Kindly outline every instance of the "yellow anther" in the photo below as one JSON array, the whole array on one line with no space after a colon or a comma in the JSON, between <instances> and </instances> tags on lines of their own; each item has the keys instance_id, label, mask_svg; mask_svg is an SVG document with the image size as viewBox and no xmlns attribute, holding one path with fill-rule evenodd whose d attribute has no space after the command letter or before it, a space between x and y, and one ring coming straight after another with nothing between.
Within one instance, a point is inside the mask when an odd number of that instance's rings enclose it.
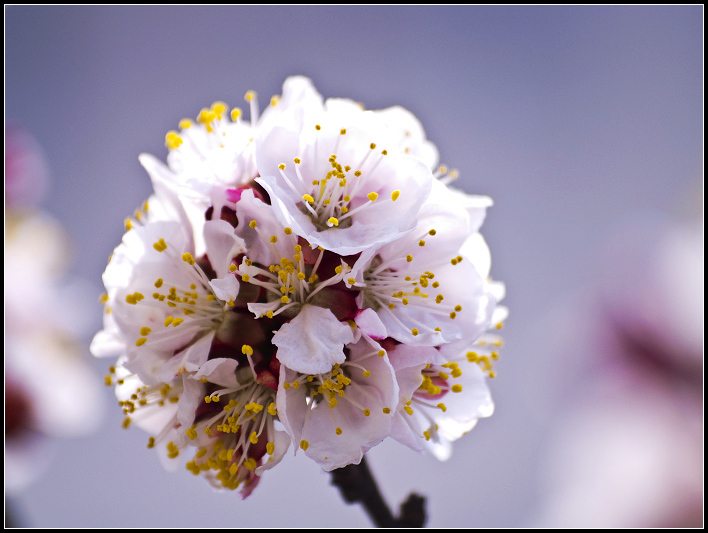
<instances>
[{"instance_id":1,"label":"yellow anther","mask_svg":"<svg viewBox=\"0 0 708 533\"><path fill-rule=\"evenodd\" d=\"M452 392L457 393L461 392L463 388L462 385L458 384L456 384L451 387Z\"/></svg>"},{"instance_id":2,"label":"yellow anther","mask_svg":"<svg viewBox=\"0 0 708 533\"><path fill-rule=\"evenodd\" d=\"M413 414L413 410L410 406L406 405L405 407L404 405L404 410L407 414L411 415Z\"/></svg>"},{"instance_id":3,"label":"yellow anther","mask_svg":"<svg viewBox=\"0 0 708 533\"><path fill-rule=\"evenodd\" d=\"M314 199L311 195L307 194L302 195L302 199L312 204L313 202L314 204Z\"/></svg>"},{"instance_id":4,"label":"yellow anther","mask_svg":"<svg viewBox=\"0 0 708 533\"><path fill-rule=\"evenodd\" d=\"M249 102L252 100L257 97L257 93L254 91L250 90L245 94L244 99Z\"/></svg>"},{"instance_id":5,"label":"yellow anther","mask_svg":"<svg viewBox=\"0 0 708 533\"><path fill-rule=\"evenodd\" d=\"M370 149L372 149L372 150L376 148L376 144L375 143L371 143L370 145Z\"/></svg>"},{"instance_id":6,"label":"yellow anther","mask_svg":"<svg viewBox=\"0 0 708 533\"><path fill-rule=\"evenodd\" d=\"M423 431L426 441L429 440L430 440L431 436L430 432L427 430Z\"/></svg>"},{"instance_id":7,"label":"yellow anther","mask_svg":"<svg viewBox=\"0 0 708 533\"><path fill-rule=\"evenodd\" d=\"M308 446L309 448L309 443L305 440L301 440L300 444L300 448L304 450L307 450Z\"/></svg>"},{"instance_id":8,"label":"yellow anther","mask_svg":"<svg viewBox=\"0 0 708 533\"><path fill-rule=\"evenodd\" d=\"M241 277L242 281L245 282L249 282L250 280L250 276L247 274L243 274Z\"/></svg>"},{"instance_id":9,"label":"yellow anther","mask_svg":"<svg viewBox=\"0 0 708 533\"><path fill-rule=\"evenodd\" d=\"M249 355L247 356L252 356L253 354L253 348L250 346L245 344L243 345L242 346L242 354Z\"/></svg>"},{"instance_id":10,"label":"yellow anther","mask_svg":"<svg viewBox=\"0 0 708 533\"><path fill-rule=\"evenodd\" d=\"M411 332L413 336L417 336L419 333L419 332L417 328L413 328L411 331Z\"/></svg>"},{"instance_id":11,"label":"yellow anther","mask_svg":"<svg viewBox=\"0 0 708 533\"><path fill-rule=\"evenodd\" d=\"M150 449L154 447L155 445L155 438L150 436L148 442L147 447Z\"/></svg>"},{"instance_id":12,"label":"yellow anther","mask_svg":"<svg viewBox=\"0 0 708 533\"><path fill-rule=\"evenodd\" d=\"M169 316L165 319L164 324L165 328L166 327L173 323L174 317L170 316Z\"/></svg>"},{"instance_id":13,"label":"yellow anther","mask_svg":"<svg viewBox=\"0 0 708 533\"><path fill-rule=\"evenodd\" d=\"M136 346L140 346L144 345L147 340L147 338L145 337L140 337L136 342Z\"/></svg>"},{"instance_id":14,"label":"yellow anther","mask_svg":"<svg viewBox=\"0 0 708 533\"><path fill-rule=\"evenodd\" d=\"M449 379L449 375L442 371L440 371L438 375L441 379L445 380Z\"/></svg>"},{"instance_id":15,"label":"yellow anther","mask_svg":"<svg viewBox=\"0 0 708 533\"><path fill-rule=\"evenodd\" d=\"M443 301L444 297L442 294L438 294L435 299L436 303L441 303Z\"/></svg>"},{"instance_id":16,"label":"yellow anther","mask_svg":"<svg viewBox=\"0 0 708 533\"><path fill-rule=\"evenodd\" d=\"M341 435L342 434L342 430L341 427L337 427L335 431L337 435Z\"/></svg>"},{"instance_id":17,"label":"yellow anther","mask_svg":"<svg viewBox=\"0 0 708 533\"><path fill-rule=\"evenodd\" d=\"M186 435L192 440L194 440L197 436L197 432L193 429L191 428L186 431Z\"/></svg>"},{"instance_id":18,"label":"yellow anther","mask_svg":"<svg viewBox=\"0 0 708 533\"><path fill-rule=\"evenodd\" d=\"M271 235L270 242L273 243L277 243L278 238L276 237L278 236L273 235L272 237Z\"/></svg>"},{"instance_id":19,"label":"yellow anther","mask_svg":"<svg viewBox=\"0 0 708 533\"><path fill-rule=\"evenodd\" d=\"M251 443L252 444L257 444L258 440L258 436L256 432L254 430L250 435L249 440Z\"/></svg>"},{"instance_id":20,"label":"yellow anther","mask_svg":"<svg viewBox=\"0 0 708 533\"><path fill-rule=\"evenodd\" d=\"M235 476L238 470L238 464L234 463L229 467L229 473L231 476Z\"/></svg>"},{"instance_id":21,"label":"yellow anther","mask_svg":"<svg viewBox=\"0 0 708 533\"><path fill-rule=\"evenodd\" d=\"M284 233L287 235L291 235L292 233L292 229L288 227L284 228Z\"/></svg>"},{"instance_id":22,"label":"yellow anther","mask_svg":"<svg viewBox=\"0 0 708 533\"><path fill-rule=\"evenodd\" d=\"M301 162L300 158L299 157L295 157L294 159L294 163L296 164L300 164Z\"/></svg>"},{"instance_id":23,"label":"yellow anther","mask_svg":"<svg viewBox=\"0 0 708 533\"><path fill-rule=\"evenodd\" d=\"M231 112L231 116L232 120L236 120L241 116L242 112L240 108L236 107Z\"/></svg>"},{"instance_id":24,"label":"yellow anther","mask_svg":"<svg viewBox=\"0 0 708 533\"><path fill-rule=\"evenodd\" d=\"M378 194L377 193L372 191L367 196L368 199L373 202L377 200L378 196Z\"/></svg>"},{"instance_id":25,"label":"yellow anther","mask_svg":"<svg viewBox=\"0 0 708 533\"><path fill-rule=\"evenodd\" d=\"M182 255L182 260L186 262L191 265L194 265L195 262L191 254L192 253L186 252L183 254Z\"/></svg>"},{"instance_id":26,"label":"yellow anther","mask_svg":"<svg viewBox=\"0 0 708 533\"><path fill-rule=\"evenodd\" d=\"M385 350L382 349L378 351L377 355L380 357L384 357L386 353Z\"/></svg>"},{"instance_id":27,"label":"yellow anther","mask_svg":"<svg viewBox=\"0 0 708 533\"><path fill-rule=\"evenodd\" d=\"M147 327L142 327L140 330L140 335L143 336L148 336L151 331L152 331L151 328Z\"/></svg>"},{"instance_id":28,"label":"yellow anther","mask_svg":"<svg viewBox=\"0 0 708 533\"><path fill-rule=\"evenodd\" d=\"M321 126L319 125L315 125L316 130L319 131L321 130Z\"/></svg>"},{"instance_id":29,"label":"yellow anther","mask_svg":"<svg viewBox=\"0 0 708 533\"><path fill-rule=\"evenodd\" d=\"M130 417L126 417L123 421L122 423L122 427L125 429L129 429L127 428L129 427L131 422L131 418Z\"/></svg>"},{"instance_id":30,"label":"yellow anther","mask_svg":"<svg viewBox=\"0 0 708 533\"><path fill-rule=\"evenodd\" d=\"M162 287L163 283L163 279L162 278L158 278L155 282L154 285L157 289L158 288Z\"/></svg>"},{"instance_id":31,"label":"yellow anther","mask_svg":"<svg viewBox=\"0 0 708 533\"><path fill-rule=\"evenodd\" d=\"M257 463L255 459L254 458L250 458L244 462L243 465L250 471L256 470L254 469L257 468Z\"/></svg>"},{"instance_id":32,"label":"yellow anther","mask_svg":"<svg viewBox=\"0 0 708 533\"><path fill-rule=\"evenodd\" d=\"M104 381L106 386L111 386L112 384L112 378L110 375L106 375L108 376L105 376Z\"/></svg>"},{"instance_id":33,"label":"yellow anther","mask_svg":"<svg viewBox=\"0 0 708 533\"><path fill-rule=\"evenodd\" d=\"M249 226L251 229L255 229L257 225L257 224L256 220L252 220L249 224Z\"/></svg>"},{"instance_id":34,"label":"yellow anther","mask_svg":"<svg viewBox=\"0 0 708 533\"><path fill-rule=\"evenodd\" d=\"M387 153L387 150L384 150L380 153L383 155L387 155L388 151Z\"/></svg>"},{"instance_id":35,"label":"yellow anther","mask_svg":"<svg viewBox=\"0 0 708 533\"><path fill-rule=\"evenodd\" d=\"M457 312L460 312L462 309L461 305L457 305L455 308L456 313Z\"/></svg>"},{"instance_id":36,"label":"yellow anther","mask_svg":"<svg viewBox=\"0 0 708 533\"><path fill-rule=\"evenodd\" d=\"M293 381L292 383L292 387L295 389L299 388L299 382L297 381Z\"/></svg>"},{"instance_id":37,"label":"yellow anther","mask_svg":"<svg viewBox=\"0 0 708 533\"><path fill-rule=\"evenodd\" d=\"M386 407L383 408L383 413L386 414L390 414L391 411L390 408Z\"/></svg>"},{"instance_id":38,"label":"yellow anther","mask_svg":"<svg viewBox=\"0 0 708 533\"><path fill-rule=\"evenodd\" d=\"M346 128L345 130L344 128L340 130L340 135L345 135L346 133Z\"/></svg>"},{"instance_id":39,"label":"yellow anther","mask_svg":"<svg viewBox=\"0 0 708 533\"><path fill-rule=\"evenodd\" d=\"M171 149L175 149L180 146L183 142L182 138L174 131L171 131L166 134L165 139L165 145Z\"/></svg>"},{"instance_id":40,"label":"yellow anther","mask_svg":"<svg viewBox=\"0 0 708 533\"><path fill-rule=\"evenodd\" d=\"M490 379L491 378L494 378L496 376L495 372L491 371L490 371L488 375Z\"/></svg>"},{"instance_id":41,"label":"yellow anther","mask_svg":"<svg viewBox=\"0 0 708 533\"><path fill-rule=\"evenodd\" d=\"M330 217L327 222L331 225L336 226L338 226L339 222L337 218L333 217Z\"/></svg>"},{"instance_id":42,"label":"yellow anther","mask_svg":"<svg viewBox=\"0 0 708 533\"><path fill-rule=\"evenodd\" d=\"M367 370L363 372L363 376L365 377L369 377L371 374L371 372Z\"/></svg>"},{"instance_id":43,"label":"yellow anther","mask_svg":"<svg viewBox=\"0 0 708 533\"><path fill-rule=\"evenodd\" d=\"M269 414L272 416L276 416L277 412L276 406L274 402L271 402L268 407L267 410L268 414Z\"/></svg>"},{"instance_id":44,"label":"yellow anther","mask_svg":"<svg viewBox=\"0 0 708 533\"><path fill-rule=\"evenodd\" d=\"M418 244L419 244L420 248L421 247L425 246L425 242L424 240L420 240Z\"/></svg>"},{"instance_id":45,"label":"yellow anther","mask_svg":"<svg viewBox=\"0 0 708 533\"><path fill-rule=\"evenodd\" d=\"M503 325L501 322L499 323L495 326L497 328L495 329L500 329L504 326Z\"/></svg>"},{"instance_id":46,"label":"yellow anther","mask_svg":"<svg viewBox=\"0 0 708 533\"><path fill-rule=\"evenodd\" d=\"M343 269L341 265L340 265L336 267L335 266L335 271L337 274L341 274Z\"/></svg>"},{"instance_id":47,"label":"yellow anther","mask_svg":"<svg viewBox=\"0 0 708 533\"><path fill-rule=\"evenodd\" d=\"M177 318L175 318L172 323L173 327L175 327L181 324L184 320L183 318L179 317Z\"/></svg>"},{"instance_id":48,"label":"yellow anther","mask_svg":"<svg viewBox=\"0 0 708 533\"><path fill-rule=\"evenodd\" d=\"M364 409L363 412L364 415L368 417L371 413L369 409Z\"/></svg>"},{"instance_id":49,"label":"yellow anther","mask_svg":"<svg viewBox=\"0 0 708 533\"><path fill-rule=\"evenodd\" d=\"M449 314L449 315L451 319L455 319L456 317L456 313L454 311Z\"/></svg>"}]
</instances>

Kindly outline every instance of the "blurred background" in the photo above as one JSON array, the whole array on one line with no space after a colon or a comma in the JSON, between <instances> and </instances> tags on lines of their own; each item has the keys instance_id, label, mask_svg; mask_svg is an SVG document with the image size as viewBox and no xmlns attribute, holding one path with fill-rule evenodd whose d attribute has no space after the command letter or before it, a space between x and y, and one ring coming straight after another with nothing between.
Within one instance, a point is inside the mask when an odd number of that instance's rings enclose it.
<instances>
[{"instance_id":1,"label":"blurred background","mask_svg":"<svg viewBox=\"0 0 708 533\"><path fill-rule=\"evenodd\" d=\"M502 332L505 342L491 387L497 412L456 443L452 458L444 464L387 441L366 455L386 500L397 507L413 489L427 496L430 527L601 526L701 526L703 515L703 6L657 7L37 7L5 7L5 120L34 137L46 163L48 188L38 206L62 225L71 241L68 274L91 285L95 303L81 318L81 352L99 384L112 361L92 361L87 344L101 325L101 273L124 231L123 222L151 192L150 180L136 158L144 151L165 159L164 134L218 99L245 109L244 93L258 91L262 109L292 73L310 76L324 97L350 97L372 109L401 104L419 117L444 164L460 170L459 188L495 199L482 230L492 252L492 277L505 282L510 316ZM246 502L233 493L219 493L186 471L166 472L139 429L122 430L122 415L110 388L102 388L96 401L104 413L89 437L53 439L40 455L47 466L24 491L5 491L14 522L33 527L368 527L369 521L360 508L346 505L323 471L303 455L289 456L268 474ZM6 207L8 211L8 145L6 136ZM43 261L42 252L25 261Z\"/></svg>"}]
</instances>

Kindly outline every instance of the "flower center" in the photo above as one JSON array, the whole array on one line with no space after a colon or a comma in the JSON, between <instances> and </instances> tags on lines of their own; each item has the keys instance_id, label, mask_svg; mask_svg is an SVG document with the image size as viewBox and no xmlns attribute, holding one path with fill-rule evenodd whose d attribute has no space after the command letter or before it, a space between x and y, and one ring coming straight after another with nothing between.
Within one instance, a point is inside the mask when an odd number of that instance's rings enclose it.
<instances>
[{"instance_id":1,"label":"flower center","mask_svg":"<svg viewBox=\"0 0 708 533\"><path fill-rule=\"evenodd\" d=\"M142 293L136 292L126 296L126 302L135 305L145 299L144 305L161 308L167 307L169 315L164 320L164 330L155 332L149 339L151 343L172 338L172 333L165 328L181 326L182 334L191 333L195 334L204 329L218 329L224 320L225 313L234 306L234 301L222 302L212 291L207 276L188 251L179 258L169 249L164 239L159 239L153 246L158 252L165 253L172 259L171 264L179 269L181 284L166 287L163 278L158 278L154 283L154 287L158 290L152 294L152 300L146 299ZM153 333L152 328L146 325L140 328L140 337L136 342L136 346L144 346L148 341L148 336Z\"/></svg>"},{"instance_id":2,"label":"flower center","mask_svg":"<svg viewBox=\"0 0 708 533\"><path fill-rule=\"evenodd\" d=\"M330 169L322 176L304 176L300 170L301 158L294 158L296 179L291 179L285 172L286 166L283 162L279 166L280 174L291 189L301 196L302 201L297 205L301 212L309 215L318 232L335 227L351 227L353 215L371 207L377 201L379 194L375 191L366 192L362 190L363 185L362 170L369 161L370 155L376 148L376 143L370 143L369 149L352 172L352 166L339 164L337 153L330 155L328 161ZM365 171L369 175L373 174L377 166L388 152L384 149L380 155ZM318 144L316 139L314 147L314 164L318 163ZM340 131L335 147L336 153L339 144L339 139L347 133L343 127ZM397 201L401 191L394 191L391 196L391 201ZM317 124L316 129L320 131L321 127Z\"/></svg>"},{"instance_id":3,"label":"flower center","mask_svg":"<svg viewBox=\"0 0 708 533\"><path fill-rule=\"evenodd\" d=\"M185 465L193 474L198 475L202 472L213 471L224 488L235 489L243 482L249 482L250 473L260 465L265 454L273 456L275 449L275 444L272 438L275 432L274 421L277 413L275 403L275 391L250 379L251 369L245 368L237 372L238 379L244 383L234 387L216 390L204 398L205 408L199 419L185 434L198 446L194 458Z\"/></svg>"},{"instance_id":4,"label":"flower center","mask_svg":"<svg viewBox=\"0 0 708 533\"><path fill-rule=\"evenodd\" d=\"M403 324L401 315L393 311L402 306L412 310L421 310L430 316L447 317L453 320L462 309L461 305L443 304L445 296L436 290L440 287L439 281L434 281L435 273L428 270L420 271L407 267L414 259L412 254L395 256L384 262L377 256L363 275L364 284L357 284L355 278L348 278L347 284L361 286L364 290L364 304L377 311L383 310L402 326L411 330L415 337L422 331L441 331L439 326L432 327L407 315L404 319L411 324ZM419 239L419 247L425 246L424 237L436 235L436 230L432 229ZM461 255L450 260L453 265L459 264L463 259Z\"/></svg>"},{"instance_id":5,"label":"flower center","mask_svg":"<svg viewBox=\"0 0 708 533\"><path fill-rule=\"evenodd\" d=\"M266 267L260 266L245 256L236 273L241 276L241 281L265 288L268 304L249 304L249 309L258 311L259 318L264 315L270 318L291 308L295 311L326 287L340 282L351 269L346 264L335 267L334 275L324 280L320 279L318 272L325 251L321 246L314 264L308 264L305 260L303 249L289 227L284 228L284 241L288 244L278 246L278 236L272 235L268 238L260 230L255 219L248 224L250 228L255 229L261 239L271 250L274 258L280 256L280 260Z\"/></svg>"}]
</instances>

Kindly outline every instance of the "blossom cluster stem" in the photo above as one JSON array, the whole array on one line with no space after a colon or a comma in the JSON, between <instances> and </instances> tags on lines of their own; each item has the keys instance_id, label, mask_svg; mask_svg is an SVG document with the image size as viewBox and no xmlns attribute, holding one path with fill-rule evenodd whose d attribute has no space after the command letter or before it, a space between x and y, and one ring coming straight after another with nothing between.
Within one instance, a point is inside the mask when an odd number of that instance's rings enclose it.
<instances>
[{"instance_id":1,"label":"blossom cluster stem","mask_svg":"<svg viewBox=\"0 0 708 533\"><path fill-rule=\"evenodd\" d=\"M377 527L423 527L426 521L425 506L425 498L412 492L407 499L401 506L399 518L394 517L391 511L382 497L364 457L359 464L352 464L332 471L332 484L338 487L346 503L361 503L371 519Z\"/></svg>"}]
</instances>

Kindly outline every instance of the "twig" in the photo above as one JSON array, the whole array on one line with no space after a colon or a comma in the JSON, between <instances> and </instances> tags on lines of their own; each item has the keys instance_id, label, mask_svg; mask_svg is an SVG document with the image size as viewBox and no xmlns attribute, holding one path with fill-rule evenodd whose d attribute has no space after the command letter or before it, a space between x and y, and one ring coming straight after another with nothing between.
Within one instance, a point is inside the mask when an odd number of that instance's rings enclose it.
<instances>
[{"instance_id":1,"label":"twig","mask_svg":"<svg viewBox=\"0 0 708 533\"><path fill-rule=\"evenodd\" d=\"M338 487L346 503L361 503L365 508L371 519L377 527L423 527L426 520L425 507L425 498L412 492L407 499L401 506L399 518L395 518L381 496L376 483L366 463L364 457L358 465L352 464L332 471L332 484Z\"/></svg>"}]
</instances>

